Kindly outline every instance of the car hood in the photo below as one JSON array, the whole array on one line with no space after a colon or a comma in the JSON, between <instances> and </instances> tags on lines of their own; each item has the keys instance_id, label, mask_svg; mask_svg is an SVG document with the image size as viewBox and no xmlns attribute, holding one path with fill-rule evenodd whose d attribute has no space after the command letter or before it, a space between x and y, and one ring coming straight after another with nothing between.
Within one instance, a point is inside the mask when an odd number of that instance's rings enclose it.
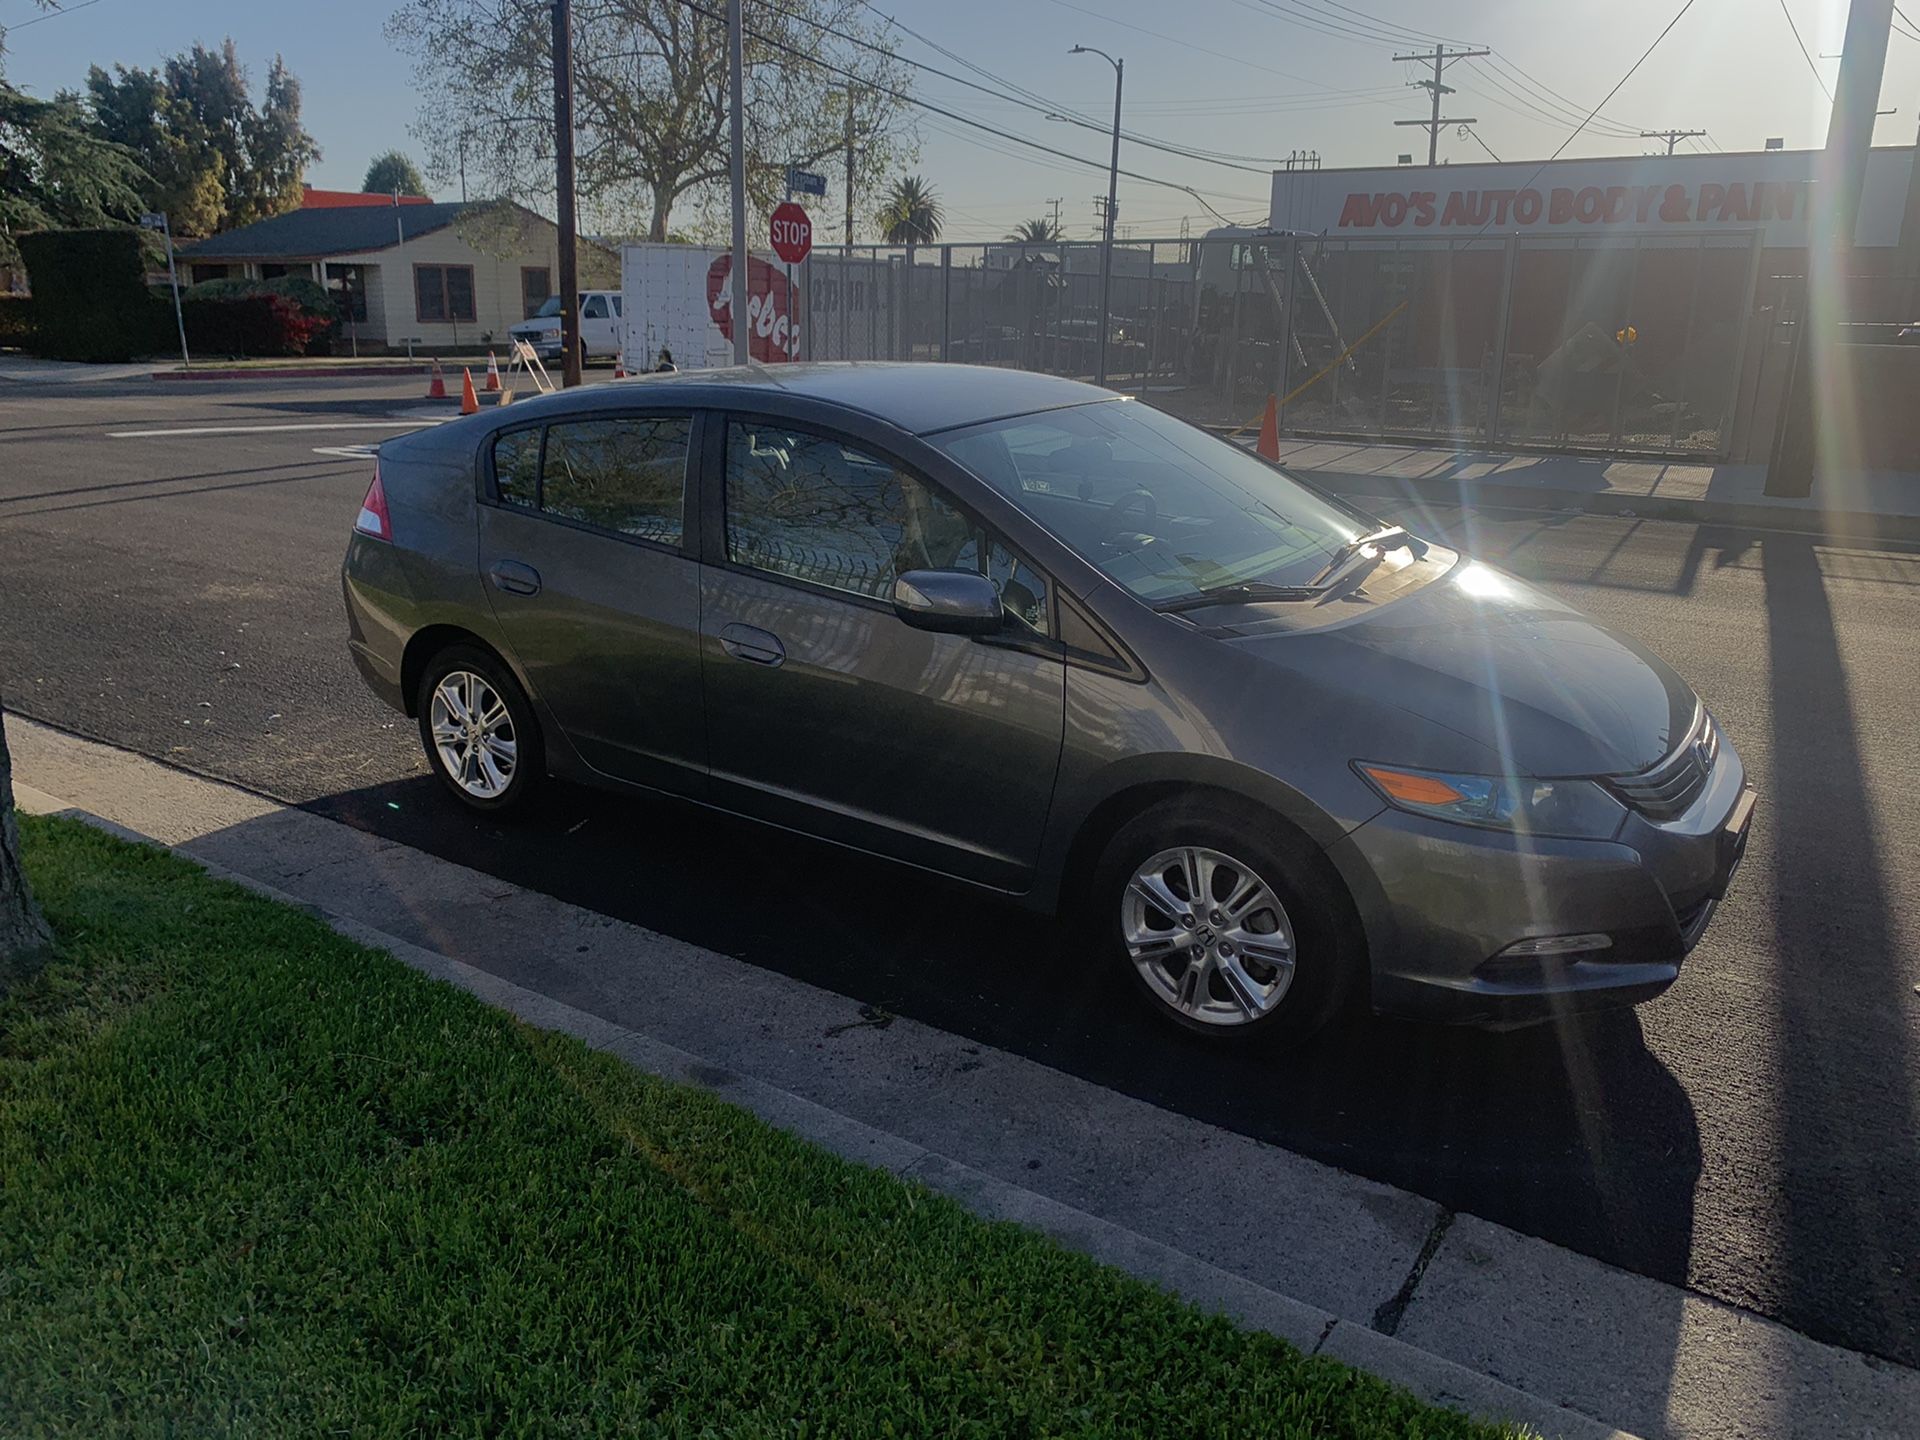
<instances>
[{"instance_id":1,"label":"car hood","mask_svg":"<svg viewBox=\"0 0 1920 1440\"><path fill-rule=\"evenodd\" d=\"M1692 725L1698 701L1688 684L1638 642L1598 624L1547 594L1479 562L1462 560L1439 578L1324 629L1245 634L1230 643L1339 689L1356 705L1387 703L1476 742L1487 751L1490 768L1535 776L1621 774L1642 770L1670 752ZM1407 758L1383 754L1356 757L1389 761Z\"/></svg>"}]
</instances>

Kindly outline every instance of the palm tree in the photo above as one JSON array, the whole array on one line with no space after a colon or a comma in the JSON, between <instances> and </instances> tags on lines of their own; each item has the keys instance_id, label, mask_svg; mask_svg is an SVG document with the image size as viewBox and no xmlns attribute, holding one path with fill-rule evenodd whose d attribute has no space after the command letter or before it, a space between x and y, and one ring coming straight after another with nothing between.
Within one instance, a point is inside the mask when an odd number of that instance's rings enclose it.
<instances>
[{"instance_id":1,"label":"palm tree","mask_svg":"<svg viewBox=\"0 0 1920 1440\"><path fill-rule=\"evenodd\" d=\"M925 244L937 241L942 227L941 205L928 183L920 176L908 175L896 180L888 189L877 219L887 241L894 244Z\"/></svg>"},{"instance_id":2,"label":"palm tree","mask_svg":"<svg viewBox=\"0 0 1920 1440\"><path fill-rule=\"evenodd\" d=\"M1005 238L1008 242L1052 244L1062 240L1061 231L1049 217L1041 217L1020 222Z\"/></svg>"}]
</instances>

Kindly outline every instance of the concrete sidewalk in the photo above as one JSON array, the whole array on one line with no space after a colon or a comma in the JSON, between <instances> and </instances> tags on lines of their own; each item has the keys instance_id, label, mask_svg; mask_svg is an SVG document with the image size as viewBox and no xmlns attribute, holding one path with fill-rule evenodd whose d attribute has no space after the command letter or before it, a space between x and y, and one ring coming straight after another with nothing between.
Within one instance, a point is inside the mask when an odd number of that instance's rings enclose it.
<instances>
[{"instance_id":1,"label":"concrete sidewalk","mask_svg":"<svg viewBox=\"0 0 1920 1440\"><path fill-rule=\"evenodd\" d=\"M1020 1221L1239 1320L1389 1378L1429 1398L1566 1437L1614 1437L1614 1425L1652 1437L1887 1437L1920 1435L1920 1373L1815 1342L1772 1322L1231 1133L760 968L620 922L246 792L11 716L8 721L23 809L88 813L177 848L219 872L307 907L341 930L541 1025L572 1032L647 1069L705 1086L843 1155L918 1179L993 1217Z\"/></svg>"},{"instance_id":2,"label":"concrete sidewalk","mask_svg":"<svg viewBox=\"0 0 1920 1440\"><path fill-rule=\"evenodd\" d=\"M1764 494L1765 467L1751 464L1693 463L1566 455L1526 455L1364 442L1290 439L1280 442L1281 463L1340 495L1428 505L1568 509L1797 531L1850 541L1920 541L1920 473L1880 470L1818 477L1810 499L1780 499Z\"/></svg>"}]
</instances>

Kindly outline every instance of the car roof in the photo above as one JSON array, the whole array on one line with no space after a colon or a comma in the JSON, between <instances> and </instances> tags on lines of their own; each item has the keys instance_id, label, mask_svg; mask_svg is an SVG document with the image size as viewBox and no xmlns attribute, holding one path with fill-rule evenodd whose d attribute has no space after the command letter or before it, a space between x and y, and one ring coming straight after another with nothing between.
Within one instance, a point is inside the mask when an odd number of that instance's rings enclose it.
<instances>
[{"instance_id":1,"label":"car roof","mask_svg":"<svg viewBox=\"0 0 1920 1440\"><path fill-rule=\"evenodd\" d=\"M543 410L618 408L655 399L641 390L670 390L684 403L702 406L753 408L755 391L809 399L871 416L918 436L1008 416L1119 398L1109 391L1077 381L1023 371L982 366L917 362L799 362L772 366L755 365L646 374L517 403L510 408L512 420L527 419Z\"/></svg>"}]
</instances>

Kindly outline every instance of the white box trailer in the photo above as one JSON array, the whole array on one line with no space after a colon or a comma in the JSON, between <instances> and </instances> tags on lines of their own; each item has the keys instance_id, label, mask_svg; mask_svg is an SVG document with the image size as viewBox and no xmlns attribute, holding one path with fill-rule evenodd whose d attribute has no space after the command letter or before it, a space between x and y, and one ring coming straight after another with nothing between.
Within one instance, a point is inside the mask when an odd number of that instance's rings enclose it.
<instances>
[{"instance_id":1,"label":"white box trailer","mask_svg":"<svg viewBox=\"0 0 1920 1440\"><path fill-rule=\"evenodd\" d=\"M770 254L749 256L748 288L749 352L754 361L771 364L803 359L881 359L894 355L894 273L903 262L885 252L857 252L850 258L818 251L800 266L789 267ZM623 362L630 372L656 369L665 350L679 369L732 365L731 256L726 248L645 241L622 247Z\"/></svg>"}]
</instances>

